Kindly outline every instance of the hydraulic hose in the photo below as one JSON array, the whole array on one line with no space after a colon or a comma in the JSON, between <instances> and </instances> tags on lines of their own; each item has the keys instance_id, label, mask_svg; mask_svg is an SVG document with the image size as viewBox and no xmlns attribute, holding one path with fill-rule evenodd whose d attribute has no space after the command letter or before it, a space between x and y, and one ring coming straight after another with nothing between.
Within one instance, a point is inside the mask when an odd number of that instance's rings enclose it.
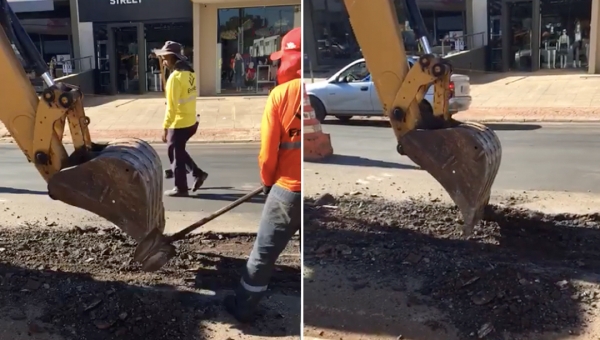
<instances>
[{"instance_id":1,"label":"hydraulic hose","mask_svg":"<svg viewBox=\"0 0 600 340\"><path fill-rule=\"evenodd\" d=\"M35 73L37 77L42 77L49 87L54 83L49 74L49 68L38 51L30 37L21 24L20 21L6 0L0 0L0 22L9 39L15 46L21 57L27 65L27 67L32 69Z\"/></svg>"}]
</instances>

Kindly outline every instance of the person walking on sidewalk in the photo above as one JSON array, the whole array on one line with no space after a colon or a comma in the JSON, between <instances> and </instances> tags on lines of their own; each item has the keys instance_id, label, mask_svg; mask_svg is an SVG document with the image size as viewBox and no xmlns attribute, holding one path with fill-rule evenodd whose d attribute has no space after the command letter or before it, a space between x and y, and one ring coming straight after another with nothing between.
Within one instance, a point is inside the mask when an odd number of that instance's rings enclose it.
<instances>
[{"instance_id":1,"label":"person walking on sidewalk","mask_svg":"<svg viewBox=\"0 0 600 340\"><path fill-rule=\"evenodd\" d=\"M162 141L168 144L168 155L171 166L171 171L166 171L166 177L174 177L174 188L165 192L166 196L189 196L189 190L186 173L191 172L194 178L193 191L199 190L209 175L199 168L186 150L187 143L192 136L196 134L199 125L196 112L196 87L195 72L188 62L186 57L181 54L182 46L178 43L168 40L161 49L154 50L155 55L162 57L167 67L171 72L167 80L165 88L166 104L166 110L163 129Z\"/></svg>"},{"instance_id":2,"label":"person walking on sidewalk","mask_svg":"<svg viewBox=\"0 0 600 340\"><path fill-rule=\"evenodd\" d=\"M281 61L277 76L279 85L269 93L261 125L261 147L259 157L260 174L263 187L263 193L267 196L253 249L244 269L240 283L234 294L226 297L224 301L226 310L241 322L248 322L252 320L261 298L266 292L276 261L295 233L299 231L301 226L301 181L302 163L301 143L302 137L301 128L302 124L301 113L302 98L301 67L302 54L301 49L301 28L296 28L286 34L282 39L282 50L273 53L269 58Z\"/></svg>"}]
</instances>

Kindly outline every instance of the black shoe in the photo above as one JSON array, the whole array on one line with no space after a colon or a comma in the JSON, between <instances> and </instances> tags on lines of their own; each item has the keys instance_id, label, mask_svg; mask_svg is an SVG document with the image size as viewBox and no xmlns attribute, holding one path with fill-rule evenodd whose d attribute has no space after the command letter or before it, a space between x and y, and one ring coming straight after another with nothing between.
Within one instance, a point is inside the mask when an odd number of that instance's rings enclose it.
<instances>
[{"instance_id":1,"label":"black shoe","mask_svg":"<svg viewBox=\"0 0 600 340\"><path fill-rule=\"evenodd\" d=\"M164 175L165 179L172 179L174 176L173 170L169 169L168 169L164 171Z\"/></svg>"},{"instance_id":2,"label":"black shoe","mask_svg":"<svg viewBox=\"0 0 600 340\"><path fill-rule=\"evenodd\" d=\"M206 180L208 176L208 173L201 171L201 172L198 176L194 175L194 181L192 189L193 192L197 191L204 183Z\"/></svg>"},{"instance_id":3,"label":"black shoe","mask_svg":"<svg viewBox=\"0 0 600 340\"><path fill-rule=\"evenodd\" d=\"M255 316L253 310L245 309L238 304L238 300L235 295L230 295L225 297L224 302L224 306L227 312L233 316L238 322L243 323L249 323L253 321Z\"/></svg>"},{"instance_id":4,"label":"black shoe","mask_svg":"<svg viewBox=\"0 0 600 340\"><path fill-rule=\"evenodd\" d=\"M177 188L173 188L173 189L165 191L164 194L165 196L174 197L189 197L189 193L188 190L181 190Z\"/></svg>"}]
</instances>

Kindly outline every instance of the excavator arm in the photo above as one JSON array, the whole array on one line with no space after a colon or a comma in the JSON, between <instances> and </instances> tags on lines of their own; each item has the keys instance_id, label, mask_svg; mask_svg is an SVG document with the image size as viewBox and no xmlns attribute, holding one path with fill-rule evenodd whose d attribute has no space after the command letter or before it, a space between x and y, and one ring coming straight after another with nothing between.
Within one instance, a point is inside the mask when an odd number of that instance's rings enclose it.
<instances>
[{"instance_id":1,"label":"excavator arm","mask_svg":"<svg viewBox=\"0 0 600 340\"><path fill-rule=\"evenodd\" d=\"M48 185L48 194L52 198L97 214L113 223L137 240L142 239L150 230L157 228L162 231L165 225L162 198L162 167L158 155L150 145L140 139L126 139L104 144L92 143L88 127L91 120L85 115L82 93L78 87L54 81L46 64L6 0L0 0L0 102L2 106L0 119L29 162L33 164ZM39 99L26 73L26 69L44 80L46 87ZM74 151L69 155L62 141L67 123L71 137Z\"/></svg>"},{"instance_id":2,"label":"excavator arm","mask_svg":"<svg viewBox=\"0 0 600 340\"><path fill-rule=\"evenodd\" d=\"M393 0L344 0L354 34L362 52L384 110L384 114L388 117L398 142L396 151L406 155L423 169L427 171L442 185L459 208L463 216L463 234L470 235L475 225L483 216L483 210L490 200L491 188L501 163L501 143L492 130L481 124L460 122L451 118L448 105L451 93L449 87L452 71L451 63L434 55L431 50L425 25L415 0L405 0L403 9L424 53L410 70L406 62L407 56L395 6ZM421 111L418 106L430 86L434 88L433 111Z\"/></svg>"}]
</instances>

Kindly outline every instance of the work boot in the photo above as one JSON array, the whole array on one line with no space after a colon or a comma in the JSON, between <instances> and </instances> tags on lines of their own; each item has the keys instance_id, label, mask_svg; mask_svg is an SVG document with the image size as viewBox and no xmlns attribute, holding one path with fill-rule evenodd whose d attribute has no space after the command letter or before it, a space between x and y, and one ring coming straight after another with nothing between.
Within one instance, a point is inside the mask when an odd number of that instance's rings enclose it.
<instances>
[{"instance_id":1,"label":"work boot","mask_svg":"<svg viewBox=\"0 0 600 340\"><path fill-rule=\"evenodd\" d=\"M259 305L260 300L265 293L251 293L240 287L241 288L236 289L235 294L226 296L224 300L224 304L226 311L234 317L240 323L250 323L254 318Z\"/></svg>"},{"instance_id":2,"label":"work boot","mask_svg":"<svg viewBox=\"0 0 600 340\"><path fill-rule=\"evenodd\" d=\"M197 191L204 183L206 180L209 174L201 170L199 170L199 173L195 174L194 175L194 181L192 189L193 192Z\"/></svg>"},{"instance_id":3,"label":"work boot","mask_svg":"<svg viewBox=\"0 0 600 340\"><path fill-rule=\"evenodd\" d=\"M172 179L174 176L173 170L169 169L166 169L164 172L164 178L167 179Z\"/></svg>"},{"instance_id":4,"label":"work boot","mask_svg":"<svg viewBox=\"0 0 600 340\"><path fill-rule=\"evenodd\" d=\"M164 194L165 196L174 197L189 197L189 193L188 190L186 190L178 189L177 187L173 188L173 189L165 191Z\"/></svg>"}]
</instances>

